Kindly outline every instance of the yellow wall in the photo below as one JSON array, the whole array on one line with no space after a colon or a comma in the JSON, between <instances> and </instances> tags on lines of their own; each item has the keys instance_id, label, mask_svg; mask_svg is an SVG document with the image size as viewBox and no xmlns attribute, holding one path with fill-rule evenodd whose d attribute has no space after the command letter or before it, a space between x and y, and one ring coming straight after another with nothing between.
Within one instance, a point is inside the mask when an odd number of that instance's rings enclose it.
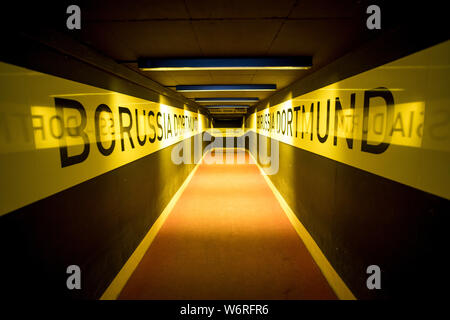
<instances>
[{"instance_id":1,"label":"yellow wall","mask_svg":"<svg viewBox=\"0 0 450 320\"><path fill-rule=\"evenodd\" d=\"M445 198L450 199L450 108L450 100L448 86L450 79L450 40L384 65L300 96L294 97L256 113L256 128L252 126L254 114L246 119L246 127L259 133L291 145L364 170ZM387 142L387 148L379 153L371 151L371 145L376 145ZM338 97L343 110L338 112L338 127L335 120L336 99ZM379 94L392 95L394 104L388 107L388 102ZM347 138L354 141L351 149L347 144ZM354 109L350 108L352 97L354 93ZM327 128L327 113L329 117L328 135L326 138ZM363 147L364 140L369 147ZM320 103L320 113L316 112ZM319 116L319 135L317 129ZM310 111L313 103L313 112Z\"/></svg>"},{"instance_id":2,"label":"yellow wall","mask_svg":"<svg viewBox=\"0 0 450 320\"><path fill-rule=\"evenodd\" d=\"M202 114L98 88L4 63L0 63L0 176L0 215L11 211L138 159L208 129L208 119ZM86 152L85 142L89 140L89 152L82 162L67 165L61 159L60 150L67 148L67 156L72 157ZM56 99L65 99L81 105L86 116L78 109L66 107L56 109ZM128 133L124 133L124 143L122 151L120 118L125 129L131 124L130 133L134 146L132 148ZM99 140L103 149L109 149L113 140L115 145L110 155L102 154L97 144ZM95 116L97 107L103 103L112 111L99 112L97 122ZM130 113L119 113L119 107L126 108ZM139 128L139 136L143 145L138 142L137 124ZM81 125L81 131L76 129Z\"/></svg>"}]
</instances>

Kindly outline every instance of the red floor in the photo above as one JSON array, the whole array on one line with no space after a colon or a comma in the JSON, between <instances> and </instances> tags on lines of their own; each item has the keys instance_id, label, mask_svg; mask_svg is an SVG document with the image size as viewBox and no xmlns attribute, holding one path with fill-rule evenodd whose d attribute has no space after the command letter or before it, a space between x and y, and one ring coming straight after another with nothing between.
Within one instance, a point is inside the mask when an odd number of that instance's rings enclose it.
<instances>
[{"instance_id":1,"label":"red floor","mask_svg":"<svg viewBox=\"0 0 450 320\"><path fill-rule=\"evenodd\" d=\"M119 299L337 299L335 295L299 237L255 164L209 164L202 163L188 185L140 263L119 296Z\"/></svg>"}]
</instances>

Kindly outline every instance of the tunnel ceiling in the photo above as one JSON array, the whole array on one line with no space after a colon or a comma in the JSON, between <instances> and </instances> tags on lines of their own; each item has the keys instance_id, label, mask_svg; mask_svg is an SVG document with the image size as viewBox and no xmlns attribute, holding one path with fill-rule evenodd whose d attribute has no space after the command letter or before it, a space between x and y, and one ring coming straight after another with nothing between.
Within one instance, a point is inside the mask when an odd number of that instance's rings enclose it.
<instances>
[{"instance_id":1,"label":"tunnel ceiling","mask_svg":"<svg viewBox=\"0 0 450 320\"><path fill-rule=\"evenodd\" d=\"M237 0L115 1L87 1L82 7L84 24L78 36L79 40L132 69L166 86L201 84L276 84L277 89L281 89L309 73L325 65L348 51L367 37L365 25L365 7L360 1L274 0L255 0L247 1ZM238 56L294 56L297 55L313 56L313 69L306 70L177 71L140 71L137 66L137 58L142 57L191 57ZM203 97L257 97L262 100L274 92L204 92L198 93L182 92L188 98Z\"/></svg>"},{"instance_id":2,"label":"tunnel ceiling","mask_svg":"<svg viewBox=\"0 0 450 320\"><path fill-rule=\"evenodd\" d=\"M70 1L62 0L60 4L44 7L38 3L27 9L27 20L39 19L40 24L44 21L52 28L65 34L116 62L169 88L175 90L176 85L233 84L275 84L279 90L312 73L378 35L398 23L400 18L409 16L400 14L405 7L392 2L343 0L213 0L102 0ZM312 56L312 68L307 70L164 71L143 71L138 68L137 59L143 57L218 57ZM186 98L217 97L257 97L261 100L273 94L273 91L247 92L181 92ZM79 3L82 14L82 30L67 30L65 23L66 15L61 15L69 2ZM382 31L366 29L367 6L375 3L382 7ZM12 17L7 17L12 24L21 25ZM55 15L61 20L54 20Z\"/></svg>"}]
</instances>

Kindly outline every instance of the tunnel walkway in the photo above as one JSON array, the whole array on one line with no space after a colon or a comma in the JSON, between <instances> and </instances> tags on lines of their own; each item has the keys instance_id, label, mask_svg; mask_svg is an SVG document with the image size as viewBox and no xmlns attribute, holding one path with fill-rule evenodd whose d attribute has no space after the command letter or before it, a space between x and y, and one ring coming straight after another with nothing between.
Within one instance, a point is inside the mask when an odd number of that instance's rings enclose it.
<instances>
[{"instance_id":1,"label":"tunnel walkway","mask_svg":"<svg viewBox=\"0 0 450 320\"><path fill-rule=\"evenodd\" d=\"M118 299L336 299L336 296L291 224L273 193L261 174L256 164L249 163L249 154L243 150L238 152L245 152L246 164L208 164L204 162L211 154L206 155L154 240L120 294ZM216 150L215 157L222 152Z\"/></svg>"}]
</instances>

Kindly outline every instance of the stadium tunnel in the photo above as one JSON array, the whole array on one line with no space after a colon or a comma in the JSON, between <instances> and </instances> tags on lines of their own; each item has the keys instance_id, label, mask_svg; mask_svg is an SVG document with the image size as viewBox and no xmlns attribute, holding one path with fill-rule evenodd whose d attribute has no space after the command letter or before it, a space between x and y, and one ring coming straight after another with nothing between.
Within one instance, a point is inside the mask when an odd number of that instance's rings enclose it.
<instances>
[{"instance_id":1,"label":"stadium tunnel","mask_svg":"<svg viewBox=\"0 0 450 320\"><path fill-rule=\"evenodd\" d=\"M449 28L442 4L419 4L383 1L279 0L235 0L96 1L13 3L2 9L0 67L0 199L1 287L11 297L98 299L381 299L439 296L446 280L445 260L450 192ZM369 28L371 13L366 8L377 4L381 13L381 28ZM76 28L75 9L67 10L70 5L78 5L81 13L80 28Z\"/></svg>"}]
</instances>

